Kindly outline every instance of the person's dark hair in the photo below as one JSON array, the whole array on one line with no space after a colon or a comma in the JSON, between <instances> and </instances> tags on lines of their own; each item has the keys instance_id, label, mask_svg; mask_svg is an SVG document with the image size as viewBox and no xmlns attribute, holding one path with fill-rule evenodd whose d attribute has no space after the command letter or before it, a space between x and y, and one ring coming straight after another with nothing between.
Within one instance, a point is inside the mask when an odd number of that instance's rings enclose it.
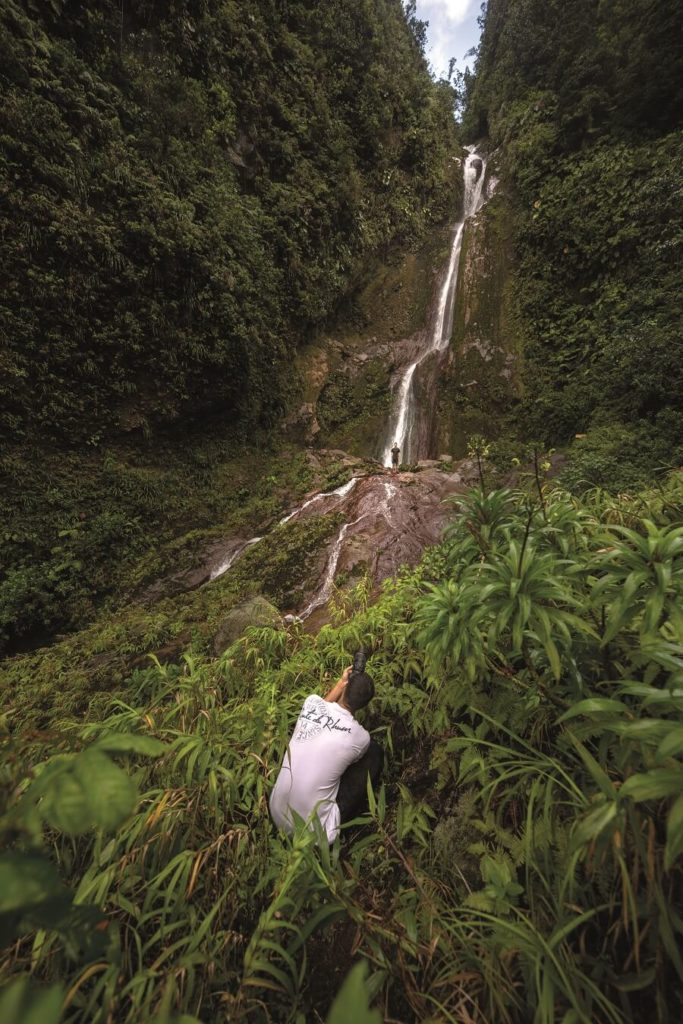
<instances>
[{"instance_id":1,"label":"person's dark hair","mask_svg":"<svg viewBox=\"0 0 683 1024\"><path fill-rule=\"evenodd\" d=\"M364 672L352 672L345 688L343 698L344 702L351 711L355 711L359 710L367 705L374 695L375 691L374 684L372 678Z\"/></svg>"}]
</instances>

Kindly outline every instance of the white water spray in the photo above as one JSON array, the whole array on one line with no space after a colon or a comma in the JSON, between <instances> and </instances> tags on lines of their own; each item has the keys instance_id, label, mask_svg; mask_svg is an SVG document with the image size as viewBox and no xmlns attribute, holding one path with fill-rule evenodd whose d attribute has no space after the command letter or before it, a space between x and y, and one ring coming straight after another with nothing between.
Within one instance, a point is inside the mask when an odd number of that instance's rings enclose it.
<instances>
[{"instance_id":1,"label":"white water spray","mask_svg":"<svg viewBox=\"0 0 683 1024\"><path fill-rule=\"evenodd\" d=\"M419 356L404 372L397 391L394 416L390 425L382 458L383 464L391 467L391 449L395 440L401 450L402 461L406 462L412 455L412 438L415 419L414 375L417 368L429 355L443 351L449 343L453 319L453 302L465 225L466 221L476 213L480 207L485 173L485 162L476 152L474 147L470 145L464 167L463 217L455 226L448 267L440 293L436 317L425 348Z\"/></svg>"},{"instance_id":2,"label":"white water spray","mask_svg":"<svg viewBox=\"0 0 683 1024\"><path fill-rule=\"evenodd\" d=\"M245 542L238 547L217 567L210 573L209 582L218 578L228 571L231 567L244 552L245 550L259 542L263 538L259 536L251 539Z\"/></svg>"}]
</instances>

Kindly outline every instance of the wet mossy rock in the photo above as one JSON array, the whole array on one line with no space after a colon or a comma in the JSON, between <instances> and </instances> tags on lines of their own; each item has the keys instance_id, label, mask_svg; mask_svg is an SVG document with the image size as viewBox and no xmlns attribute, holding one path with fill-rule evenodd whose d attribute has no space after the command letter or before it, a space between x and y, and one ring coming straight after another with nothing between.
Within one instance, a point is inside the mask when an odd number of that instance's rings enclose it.
<instances>
[{"instance_id":1,"label":"wet mossy rock","mask_svg":"<svg viewBox=\"0 0 683 1024\"><path fill-rule=\"evenodd\" d=\"M473 433L482 433L491 438L498 436L518 393L519 331L512 309L511 211L508 197L497 191L466 227L455 297L453 330L448 361L439 381L436 445L440 451L452 451L457 457L466 453L466 438Z\"/></svg>"},{"instance_id":2,"label":"wet mossy rock","mask_svg":"<svg viewBox=\"0 0 683 1024\"><path fill-rule=\"evenodd\" d=\"M232 609L226 616L216 633L213 643L213 651L216 656L220 655L251 627L270 627L278 629L284 628L283 620L277 608L261 596L255 596Z\"/></svg>"},{"instance_id":3,"label":"wet mossy rock","mask_svg":"<svg viewBox=\"0 0 683 1024\"><path fill-rule=\"evenodd\" d=\"M315 343L301 350L295 362L301 388L286 422L289 437L296 440L337 447L364 457L375 457L379 454L391 400L391 377L397 363L406 360L405 344L426 324L430 303L434 299L435 276L448 260L451 226L462 198L461 174L454 166L453 179L449 184L449 203L445 222L432 230L423 243L408 251L394 251L368 271L367 282L356 291L340 310L337 319Z\"/></svg>"}]
</instances>

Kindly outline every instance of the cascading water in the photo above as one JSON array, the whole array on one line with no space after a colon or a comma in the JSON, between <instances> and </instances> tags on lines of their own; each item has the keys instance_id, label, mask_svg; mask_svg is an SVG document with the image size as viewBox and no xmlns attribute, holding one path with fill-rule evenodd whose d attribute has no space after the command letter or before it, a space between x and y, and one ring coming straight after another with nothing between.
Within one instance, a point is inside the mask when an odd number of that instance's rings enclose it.
<instances>
[{"instance_id":1,"label":"cascading water","mask_svg":"<svg viewBox=\"0 0 683 1024\"><path fill-rule=\"evenodd\" d=\"M391 449L395 441L401 450L401 458L404 463L419 456L414 438L417 415L414 384L416 371L428 356L442 352L448 346L453 323L453 303L463 236L466 221L476 213L480 206L485 175L485 161L476 151L474 146L469 146L464 166L464 190L462 219L455 226L448 267L439 296L437 310L432 329L427 333L427 344L416 360L404 370L397 390L394 414L390 423L382 458L384 466L391 466Z\"/></svg>"},{"instance_id":2,"label":"cascading water","mask_svg":"<svg viewBox=\"0 0 683 1024\"><path fill-rule=\"evenodd\" d=\"M351 523L342 524L328 559L322 584L305 609L295 618L299 621L303 621L310 616L315 609L326 603L331 594L335 575L344 540L349 529L356 525L367 516L367 512Z\"/></svg>"},{"instance_id":3,"label":"cascading water","mask_svg":"<svg viewBox=\"0 0 683 1024\"><path fill-rule=\"evenodd\" d=\"M278 525L284 525L311 505L326 498L345 498L352 490L358 482L358 477L352 477L348 482L329 492L320 492L298 506L279 521ZM213 581L227 572L242 554L250 547L261 541L262 537L258 536L244 542L233 551L215 568L210 572L209 581Z\"/></svg>"},{"instance_id":4,"label":"cascading water","mask_svg":"<svg viewBox=\"0 0 683 1024\"><path fill-rule=\"evenodd\" d=\"M209 574L209 582L214 580L225 574L243 553L250 547L261 541L262 537L258 536L244 542L239 546L221 563Z\"/></svg>"},{"instance_id":5,"label":"cascading water","mask_svg":"<svg viewBox=\"0 0 683 1024\"><path fill-rule=\"evenodd\" d=\"M364 512L352 522L343 524L340 529L327 561L324 578L321 585L304 610L296 616L291 616L292 620L304 621L318 608L327 603L332 591L335 575L345 539L349 530L353 528L362 521L372 516L382 516L389 527L393 526L391 514L391 503L397 491L396 485L383 479L382 484L383 496L378 500L374 497L373 502L375 507L373 512Z\"/></svg>"},{"instance_id":6,"label":"cascading water","mask_svg":"<svg viewBox=\"0 0 683 1024\"><path fill-rule=\"evenodd\" d=\"M417 357L403 372L396 390L396 402L383 456L385 466L391 465L391 446L397 440L404 462L418 457L420 417L426 412L417 408L415 385L417 375L423 388L431 379L422 365L429 356L441 353L447 348L452 330L454 296L465 224L481 206L485 169L484 160L470 146L464 166L464 195L462 219L455 225L449 260L430 328L425 334L426 342ZM330 550L321 584L299 615L286 616L291 620L303 621L329 600L344 544L348 537L362 521L370 519L376 522L378 516L384 519L389 531L401 531L401 518L396 525L392 517L392 506L400 492L394 483L380 478L375 489L354 498L355 505L366 505L353 521L342 525ZM344 507L346 498L359 482L360 477L355 477L333 491L315 494L282 518L279 525L286 524L312 505L326 499L332 499L329 507L325 506L322 514ZM247 549L260 541L262 537L255 537L238 544L210 574L210 579L214 580L228 571ZM368 496L372 507L368 508Z\"/></svg>"},{"instance_id":7,"label":"cascading water","mask_svg":"<svg viewBox=\"0 0 683 1024\"><path fill-rule=\"evenodd\" d=\"M300 513L311 505L322 499L334 496L342 498L349 494L358 481L358 477L352 477L348 482L336 489L330 492L322 492L315 495L296 508L280 520L278 525L284 525Z\"/></svg>"}]
</instances>

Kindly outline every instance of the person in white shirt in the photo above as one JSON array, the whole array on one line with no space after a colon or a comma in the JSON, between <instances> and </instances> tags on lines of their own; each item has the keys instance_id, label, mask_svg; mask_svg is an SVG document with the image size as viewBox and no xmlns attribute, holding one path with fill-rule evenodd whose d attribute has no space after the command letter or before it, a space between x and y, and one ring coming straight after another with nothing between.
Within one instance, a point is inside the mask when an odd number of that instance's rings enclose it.
<instances>
[{"instance_id":1,"label":"person in white shirt","mask_svg":"<svg viewBox=\"0 0 683 1024\"><path fill-rule=\"evenodd\" d=\"M291 833L294 828L293 811L306 821L315 813L321 823L331 844L337 836L342 823L362 812L368 773L374 786L378 782L383 760L382 749L355 719L355 713L367 704L375 694L373 680L365 672L354 672L350 666L324 698L314 694L306 698L286 751L269 803L271 816L277 827Z\"/></svg>"}]
</instances>

